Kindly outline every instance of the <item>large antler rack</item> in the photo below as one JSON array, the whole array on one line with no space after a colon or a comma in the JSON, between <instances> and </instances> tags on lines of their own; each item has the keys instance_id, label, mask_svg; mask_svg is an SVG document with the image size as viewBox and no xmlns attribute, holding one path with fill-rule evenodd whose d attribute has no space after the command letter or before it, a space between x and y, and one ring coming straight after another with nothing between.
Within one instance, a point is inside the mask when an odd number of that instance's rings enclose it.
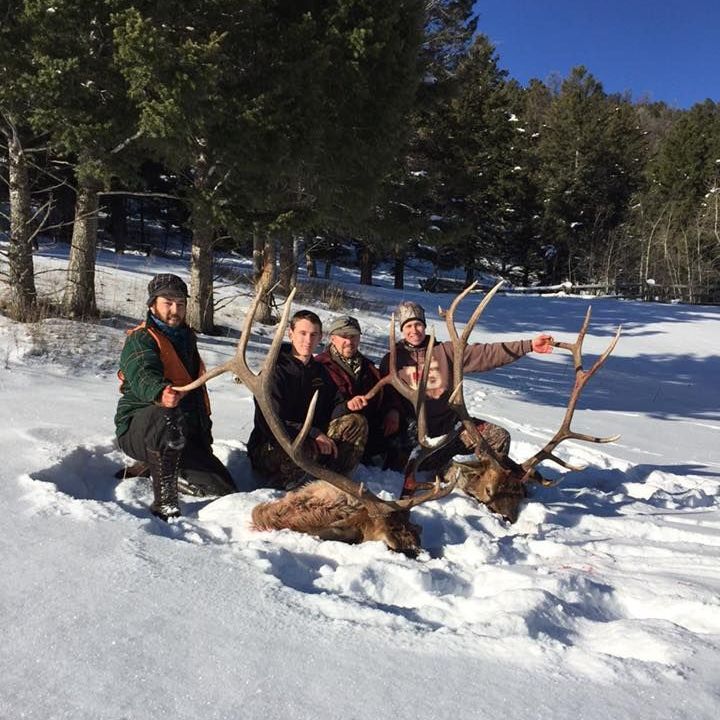
<instances>
[{"instance_id":1,"label":"large antler rack","mask_svg":"<svg viewBox=\"0 0 720 720\"><path fill-rule=\"evenodd\" d=\"M587 371L583 369L582 346L589 325L592 307L588 307L583 324L574 343L554 341L553 346L569 351L572 355L574 364L575 379L565 414L560 428L547 444L527 460L521 463L527 477L535 466L544 460L550 460L570 470L581 471L587 466L579 466L573 465L554 454L555 448L562 442L569 439L573 439L593 443L610 443L619 439L620 435L605 437L599 437L575 432L569 427L581 392L588 381L605 362L614 349L619 339L622 327L618 327L616 334L607 348Z\"/></svg>"},{"instance_id":2,"label":"large antler rack","mask_svg":"<svg viewBox=\"0 0 720 720\"><path fill-rule=\"evenodd\" d=\"M439 478L428 492L418 496L396 501L389 501L382 499L351 479L308 458L303 451L303 445L311 428L318 395L316 390L308 409L303 426L295 439L291 440L282 422L278 417L271 395L271 376L275 367L289 318L296 288L288 296L281 318L267 355L259 371L255 374L247 365L246 354L254 319L262 297L259 292L248 311L234 357L226 363L207 372L192 383L175 389L181 391L189 391L226 372L233 372L252 392L269 427L278 443L297 465L310 475L327 482L344 492L363 501L372 513L385 514L409 509L424 502L442 497L452 491L454 482L441 487Z\"/></svg>"},{"instance_id":3,"label":"large antler rack","mask_svg":"<svg viewBox=\"0 0 720 720\"><path fill-rule=\"evenodd\" d=\"M428 450L428 455L443 446L449 440L450 434L432 438L427 435L427 416L425 407L426 391L430 368L430 362L424 363L421 377L416 388L412 388L399 377L397 369L397 348L395 330L395 317L394 312L391 317L389 328L389 351L388 374L380 380L364 395L368 401L377 394L385 385L390 385L401 395L412 404L416 415L418 426L418 443ZM434 330L431 330L425 356L431 358L435 343Z\"/></svg>"},{"instance_id":4,"label":"large antler rack","mask_svg":"<svg viewBox=\"0 0 720 720\"><path fill-rule=\"evenodd\" d=\"M416 488L415 474L423 461L456 438L460 429L455 428L440 436L432 437L428 436L427 415L425 405L427 385L431 363L430 362L435 344L434 328L431 330L425 352L426 359L417 387L413 388L399 377L397 367L397 348L395 330L395 316L393 312L389 327L389 351L388 374L376 383L364 397L369 400L385 386L390 385L402 396L412 404L417 422L417 446L413 449L403 471L405 489Z\"/></svg>"},{"instance_id":5,"label":"large antler rack","mask_svg":"<svg viewBox=\"0 0 720 720\"><path fill-rule=\"evenodd\" d=\"M479 318L489 303L504 283L501 279L493 288L489 290L472 314L463 331L462 336L458 334L454 318L455 312L460 303L477 287L478 281L474 282L456 297L445 314L446 323L453 348L453 391L449 399L449 404L458 417L473 443L477 453L481 449L502 465L502 460L478 430L470 415L465 403L463 387L464 375L464 354L471 334Z\"/></svg>"}]
</instances>

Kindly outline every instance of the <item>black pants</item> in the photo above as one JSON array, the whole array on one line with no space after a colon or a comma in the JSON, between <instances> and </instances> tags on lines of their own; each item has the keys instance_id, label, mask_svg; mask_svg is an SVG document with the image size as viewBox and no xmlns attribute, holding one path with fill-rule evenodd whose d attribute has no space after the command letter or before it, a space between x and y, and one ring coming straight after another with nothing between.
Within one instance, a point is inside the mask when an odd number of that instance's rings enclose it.
<instances>
[{"instance_id":1,"label":"black pants","mask_svg":"<svg viewBox=\"0 0 720 720\"><path fill-rule=\"evenodd\" d=\"M183 415L179 410L151 405L133 414L128 431L118 438L118 443L122 451L136 460L145 462L148 458L147 451L164 451L169 445L177 440L178 428L184 440L179 466L181 475L190 483L215 494L226 494L235 491L235 486L231 476L220 460L213 454L209 439L188 431L187 424ZM174 423L168 423L166 418L169 412Z\"/></svg>"}]
</instances>

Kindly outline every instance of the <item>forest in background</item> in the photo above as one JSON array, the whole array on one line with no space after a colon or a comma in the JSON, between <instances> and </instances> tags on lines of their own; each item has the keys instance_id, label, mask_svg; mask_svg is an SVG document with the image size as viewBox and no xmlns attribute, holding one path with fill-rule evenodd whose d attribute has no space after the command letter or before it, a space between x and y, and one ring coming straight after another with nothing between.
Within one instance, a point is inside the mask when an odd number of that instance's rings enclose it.
<instances>
[{"instance_id":1,"label":"forest in background","mask_svg":"<svg viewBox=\"0 0 720 720\"><path fill-rule=\"evenodd\" d=\"M191 269L190 323L201 332L213 331L215 250L252 254L256 288L266 294L265 319L270 321L272 292L286 293L294 284L301 260L312 278L319 259L327 270L350 253L362 284L372 284L374 268L381 262L392 262L396 288L403 288L405 266L415 258L431 259L438 272L462 267L465 285L481 273L501 274L517 286L571 284L613 287L638 297L651 285L663 299L716 303L720 296L720 106L711 98L686 110L606 92L589 68L575 67L567 77L532 81L524 88L500 68L500 59L467 0L403 0L380 4L369 0L190 0L186 2L117 0L0 0L0 207L2 312L27 321L51 309L70 318L95 316L95 257L99 241L119 253L188 251ZM70 244L69 260L61 298L40 298L35 281L32 252L40 236Z\"/></svg>"}]
</instances>

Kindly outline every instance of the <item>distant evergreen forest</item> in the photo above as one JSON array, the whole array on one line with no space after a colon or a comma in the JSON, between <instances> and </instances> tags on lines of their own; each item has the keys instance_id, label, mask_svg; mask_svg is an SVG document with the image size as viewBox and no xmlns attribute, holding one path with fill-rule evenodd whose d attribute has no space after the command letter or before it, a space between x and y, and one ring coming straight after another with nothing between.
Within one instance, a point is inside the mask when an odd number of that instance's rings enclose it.
<instances>
[{"instance_id":1,"label":"distant evergreen forest","mask_svg":"<svg viewBox=\"0 0 720 720\"><path fill-rule=\"evenodd\" d=\"M720 105L711 99L685 110L605 92L590 68L575 67L567 77L533 81L525 88L500 69L498 52L482 31L470 0L185 0L0 0L0 231L7 238L0 261L4 312L22 320L34 319L42 302L36 287L32 252L40 234L71 245L60 313L73 318L96 314L94 271L98 241L117 251L181 249L191 255L190 323L200 331L213 331L214 251L219 248L252 254L257 290L284 292L295 283L300 248L310 276L321 259L329 269L351 247L361 283L372 284L374 266L392 261L396 287L403 288L406 264L416 258L432 259L438 272L462 267L467 284L481 272L499 273L517 285L570 283L623 288L642 295L642 287L664 288L664 296L691 302L716 302L720 295Z\"/></svg>"}]
</instances>

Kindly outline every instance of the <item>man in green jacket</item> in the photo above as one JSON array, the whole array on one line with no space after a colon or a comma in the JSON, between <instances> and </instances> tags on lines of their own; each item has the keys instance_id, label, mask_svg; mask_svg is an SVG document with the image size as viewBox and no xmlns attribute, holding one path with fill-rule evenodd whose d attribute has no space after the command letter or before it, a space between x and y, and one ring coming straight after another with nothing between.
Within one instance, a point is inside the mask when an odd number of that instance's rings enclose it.
<instances>
[{"instance_id":1,"label":"man in green jacket","mask_svg":"<svg viewBox=\"0 0 720 720\"><path fill-rule=\"evenodd\" d=\"M178 491L194 495L224 495L236 490L230 474L213 452L209 401L204 387L185 393L175 391L171 387L188 384L205 371L198 353L195 334L185 321L188 290L182 279L172 274L161 274L153 277L148 286L148 313L144 322L130 330L121 354L119 373L121 397L118 404L115 420L118 443L123 452L138 461L133 475L149 467L153 485L154 499L150 509L152 513L164 520L180 515Z\"/></svg>"}]
</instances>

